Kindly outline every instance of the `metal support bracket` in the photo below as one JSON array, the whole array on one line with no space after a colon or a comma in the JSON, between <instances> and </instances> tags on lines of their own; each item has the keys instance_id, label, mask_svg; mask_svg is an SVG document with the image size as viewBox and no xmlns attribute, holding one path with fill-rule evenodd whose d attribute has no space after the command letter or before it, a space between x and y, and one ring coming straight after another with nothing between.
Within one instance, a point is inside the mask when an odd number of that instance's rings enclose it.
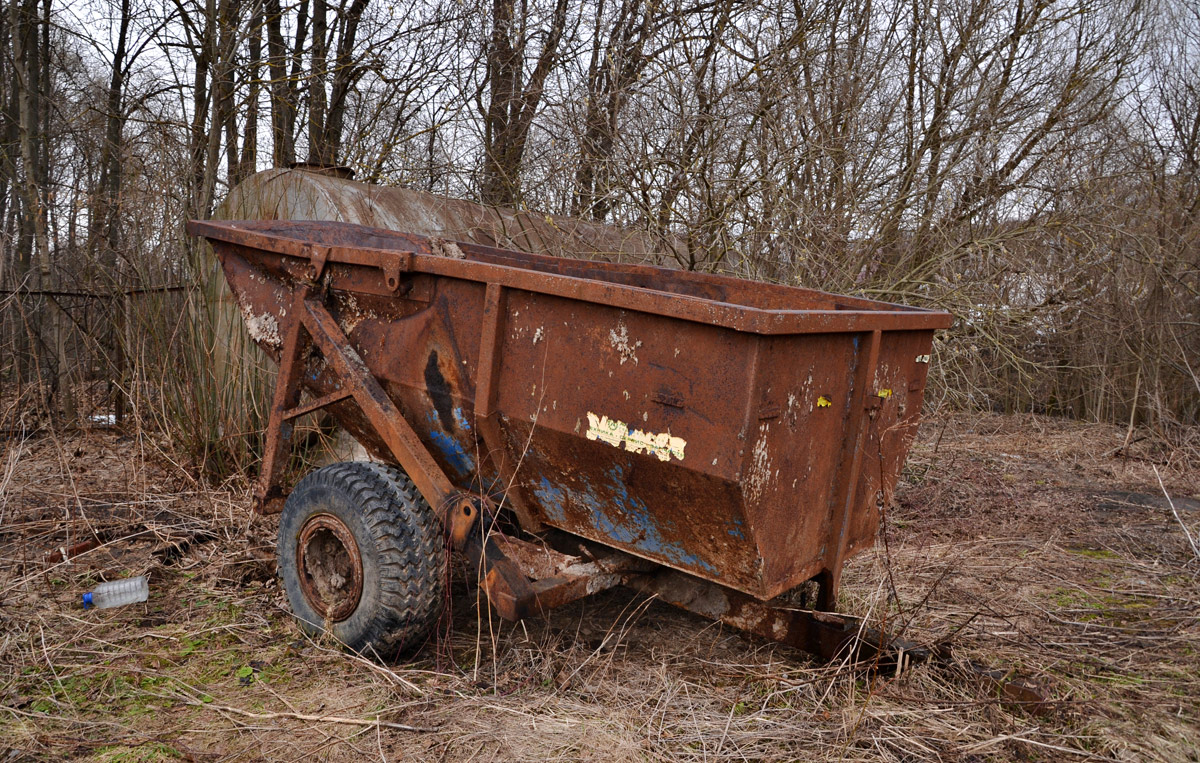
<instances>
[{"instance_id":1,"label":"metal support bracket","mask_svg":"<svg viewBox=\"0 0 1200 763\"><path fill-rule=\"evenodd\" d=\"M877 371L882 331L876 330L867 334L867 345L860 353L854 379L854 388L847 416L846 433L838 491L832 504L826 538L824 568L818 576L819 587L817 609L830 612L835 609L847 544L848 524L855 504L863 463L863 447L867 440L867 430L874 418L869 414L870 402L879 400L868 392Z\"/></svg>"},{"instance_id":2,"label":"metal support bracket","mask_svg":"<svg viewBox=\"0 0 1200 763\"><path fill-rule=\"evenodd\" d=\"M462 496L445 475L355 350L330 313L308 288L298 291L291 310L293 318L284 344L268 427L263 469L255 493L258 511L267 513L281 508L278 480L289 451L292 432L291 418L349 397L354 399L417 488L446 524L448 511L462 506ZM298 405L304 357L310 344L318 349L337 378L339 390L302 407Z\"/></svg>"},{"instance_id":3,"label":"metal support bracket","mask_svg":"<svg viewBox=\"0 0 1200 763\"><path fill-rule=\"evenodd\" d=\"M489 283L485 289L484 311L480 335L479 374L475 397L475 414L476 430L505 487L504 501L511 506L522 528L528 532L538 532L543 529L530 510L516 478L516 468L505 456L503 433L494 408L497 395L497 382L500 363L499 347L502 341L505 313L505 293L499 283Z\"/></svg>"},{"instance_id":4,"label":"metal support bracket","mask_svg":"<svg viewBox=\"0 0 1200 763\"><path fill-rule=\"evenodd\" d=\"M256 508L261 514L282 509L282 493L278 481L290 447L293 418L336 402L352 397L441 521L454 548L463 552L478 570L492 606L507 619L520 619L536 609L537 598L526 576L482 531L481 515L495 509L490 500L458 491L444 473L377 380L324 305L307 290L301 290L293 303L293 319L284 345L268 428L264 467L255 491ZM304 358L310 343L317 348L337 378L339 389L305 405L298 405Z\"/></svg>"},{"instance_id":5,"label":"metal support bracket","mask_svg":"<svg viewBox=\"0 0 1200 763\"><path fill-rule=\"evenodd\" d=\"M868 662L872 668L887 672L898 672L931 658L930 649L892 637L877 629L867 627L857 618L825 612L796 609L761 601L735 591L670 570L665 569L655 574L634 576L626 582L629 586L681 608L770 640L786 644L828 660L845 659L856 662Z\"/></svg>"},{"instance_id":6,"label":"metal support bracket","mask_svg":"<svg viewBox=\"0 0 1200 763\"><path fill-rule=\"evenodd\" d=\"M309 271L308 276L313 283L318 283L324 271L325 266L330 254L330 247L326 246L308 244L305 253L308 257L310 261Z\"/></svg>"},{"instance_id":7,"label":"metal support bracket","mask_svg":"<svg viewBox=\"0 0 1200 763\"><path fill-rule=\"evenodd\" d=\"M310 342L301 320L294 318L287 330L282 349L265 439L262 468L254 490L254 510L260 514L276 513L282 510L284 496L278 483L289 454L293 431L292 416L288 415L298 404L301 390L299 382ZM298 309L305 296L304 290L298 290L293 300L292 315L299 316Z\"/></svg>"}]
</instances>

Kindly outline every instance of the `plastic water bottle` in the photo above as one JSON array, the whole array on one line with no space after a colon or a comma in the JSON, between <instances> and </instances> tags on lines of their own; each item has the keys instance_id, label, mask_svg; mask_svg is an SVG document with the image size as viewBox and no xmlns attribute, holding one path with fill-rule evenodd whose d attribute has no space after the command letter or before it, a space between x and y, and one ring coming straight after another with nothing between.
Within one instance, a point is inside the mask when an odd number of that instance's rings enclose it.
<instances>
[{"instance_id":1,"label":"plastic water bottle","mask_svg":"<svg viewBox=\"0 0 1200 763\"><path fill-rule=\"evenodd\" d=\"M101 583L92 591L82 595L84 609L94 608L109 608L147 601L148 595L148 583L146 575L137 577Z\"/></svg>"}]
</instances>

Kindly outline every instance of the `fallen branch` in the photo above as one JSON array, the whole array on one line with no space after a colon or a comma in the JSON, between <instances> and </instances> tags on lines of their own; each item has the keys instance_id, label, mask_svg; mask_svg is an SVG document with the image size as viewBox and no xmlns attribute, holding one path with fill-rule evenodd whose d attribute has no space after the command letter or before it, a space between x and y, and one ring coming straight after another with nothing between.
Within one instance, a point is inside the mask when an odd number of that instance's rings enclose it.
<instances>
[{"instance_id":1,"label":"fallen branch","mask_svg":"<svg viewBox=\"0 0 1200 763\"><path fill-rule=\"evenodd\" d=\"M1160 486L1175 518L1182 528L1192 550L1197 559L1200 560L1200 550L1189 529L1180 516L1164 484L1157 467L1153 467Z\"/></svg>"},{"instance_id":2,"label":"fallen branch","mask_svg":"<svg viewBox=\"0 0 1200 763\"><path fill-rule=\"evenodd\" d=\"M287 719L311 722L318 722L365 726L370 727L377 726L412 732L437 732L437 728L418 727L375 719L364 719L339 716L327 716L306 714L290 712L275 712L261 713L248 711L229 706L187 698L182 698L186 704L203 707L222 712L227 712L257 720L272 720Z\"/></svg>"},{"instance_id":3,"label":"fallen branch","mask_svg":"<svg viewBox=\"0 0 1200 763\"><path fill-rule=\"evenodd\" d=\"M139 524L132 527L103 529L93 532L92 536L68 547L60 547L46 552L43 556L44 563L48 565L58 564L114 541L132 538L138 534L146 531L144 525Z\"/></svg>"}]
</instances>

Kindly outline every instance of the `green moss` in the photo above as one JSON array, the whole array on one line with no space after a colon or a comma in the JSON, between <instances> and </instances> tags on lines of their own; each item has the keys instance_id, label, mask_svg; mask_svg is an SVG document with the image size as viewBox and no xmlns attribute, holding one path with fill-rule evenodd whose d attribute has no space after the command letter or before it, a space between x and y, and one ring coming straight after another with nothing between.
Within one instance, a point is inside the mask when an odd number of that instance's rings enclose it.
<instances>
[{"instance_id":1,"label":"green moss","mask_svg":"<svg viewBox=\"0 0 1200 763\"><path fill-rule=\"evenodd\" d=\"M1090 606L1094 606L1085 594L1075 589L1070 589L1059 587L1054 590L1050 596L1051 600L1059 607L1063 609L1078 609Z\"/></svg>"},{"instance_id":2,"label":"green moss","mask_svg":"<svg viewBox=\"0 0 1200 763\"><path fill-rule=\"evenodd\" d=\"M114 746L102 748L97 752L97 759L114 763L149 763L153 761L159 761L183 759L184 755L171 746L161 742L150 742L136 747L124 746Z\"/></svg>"},{"instance_id":3,"label":"green moss","mask_svg":"<svg viewBox=\"0 0 1200 763\"><path fill-rule=\"evenodd\" d=\"M1139 687L1143 686L1148 682L1143 677L1132 675L1111 673L1113 674L1099 674L1094 677L1096 680L1116 686L1127 687Z\"/></svg>"},{"instance_id":4,"label":"green moss","mask_svg":"<svg viewBox=\"0 0 1200 763\"><path fill-rule=\"evenodd\" d=\"M1117 559L1122 558L1117 554L1109 550L1105 549L1077 548L1070 548L1066 549L1069 553L1093 559Z\"/></svg>"}]
</instances>

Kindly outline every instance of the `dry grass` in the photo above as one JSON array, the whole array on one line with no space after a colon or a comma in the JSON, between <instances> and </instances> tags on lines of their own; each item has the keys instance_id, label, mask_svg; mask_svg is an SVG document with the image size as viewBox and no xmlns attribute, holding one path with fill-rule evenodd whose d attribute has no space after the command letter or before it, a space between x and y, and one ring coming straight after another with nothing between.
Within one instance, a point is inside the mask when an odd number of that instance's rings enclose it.
<instances>
[{"instance_id":1,"label":"dry grass","mask_svg":"<svg viewBox=\"0 0 1200 763\"><path fill-rule=\"evenodd\" d=\"M611 592L516 626L480 616L461 573L456 573L451 615L440 639L407 663L377 664L300 636L272 574L274 521L252 517L244 490L199 488L159 455L151 440L104 431L0 441L0 745L10 750L4 760L302 760L942 760L1200 760L1200 567L1180 526L1200 527L1194 455L1158 451L1148 439L1117 455L1125 430L1039 418L987 416L933 420L924 429L885 525L887 543L856 559L847 571L844 611L906 620L912 639L951 642L955 661L971 659L1036 680L1052 702L1040 716L1003 703L988 686L953 666L923 666L897 678L874 677L757 641L626 591ZM81 612L77 596L101 578L149 573L152 594L147 604L101 612ZM45 566L41 554L94 531L113 531L116 539L65 564ZM1161 497L1155 467L1174 500L1179 521ZM169 543L194 540L172 559Z\"/></svg>"}]
</instances>

